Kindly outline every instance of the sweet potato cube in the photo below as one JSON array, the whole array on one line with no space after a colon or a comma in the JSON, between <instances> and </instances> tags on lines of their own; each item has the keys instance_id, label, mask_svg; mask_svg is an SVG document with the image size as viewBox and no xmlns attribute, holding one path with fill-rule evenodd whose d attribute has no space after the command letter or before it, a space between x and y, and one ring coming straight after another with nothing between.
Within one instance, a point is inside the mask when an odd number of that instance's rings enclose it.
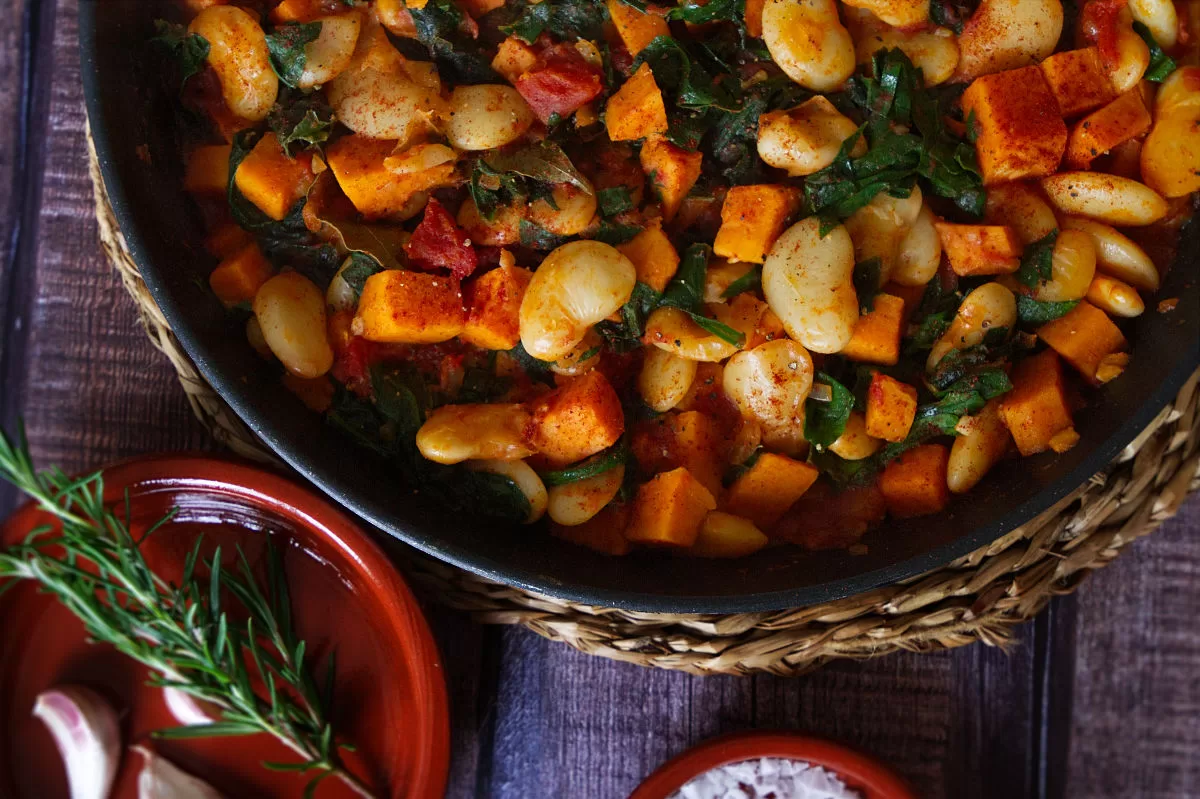
<instances>
[{"instance_id":1,"label":"sweet potato cube","mask_svg":"<svg viewBox=\"0 0 1200 799\"><path fill-rule=\"evenodd\" d=\"M1046 350L1016 363L1011 378L1014 388L1003 397L999 411L1001 419L1008 428L1021 455L1029 456L1049 449L1055 436L1074 427L1061 362L1054 350Z\"/></svg>"},{"instance_id":2,"label":"sweet potato cube","mask_svg":"<svg viewBox=\"0 0 1200 799\"><path fill-rule=\"evenodd\" d=\"M224 259L238 252L255 240L253 234L234 223L224 223L213 229L205 238L204 245L206 251L217 258Z\"/></svg>"},{"instance_id":3,"label":"sweet potato cube","mask_svg":"<svg viewBox=\"0 0 1200 799\"><path fill-rule=\"evenodd\" d=\"M926 290L927 285L907 286L894 282L887 282L882 289L882 293L900 298L903 303L903 320L906 325L914 311L920 306Z\"/></svg>"},{"instance_id":4,"label":"sweet potato cube","mask_svg":"<svg viewBox=\"0 0 1200 799\"><path fill-rule=\"evenodd\" d=\"M980 76L973 81L961 97L964 114L973 114L977 133L976 148L984 185L1049 175L1057 170L1066 147L1067 133L1058 105L1039 66L1028 67Z\"/></svg>"},{"instance_id":5,"label":"sweet potato cube","mask_svg":"<svg viewBox=\"0 0 1200 799\"><path fill-rule=\"evenodd\" d=\"M529 270L514 266L503 265L484 274L469 284L464 291L469 313L460 338L465 342L484 349L495 350L510 350L520 341L518 315L521 301L532 276Z\"/></svg>"},{"instance_id":6,"label":"sweet potato cube","mask_svg":"<svg viewBox=\"0 0 1200 799\"><path fill-rule=\"evenodd\" d=\"M271 20L277 24L295 22L310 22L329 13L328 4L318 0L281 0L270 13Z\"/></svg>"},{"instance_id":7,"label":"sweet potato cube","mask_svg":"<svg viewBox=\"0 0 1200 799\"><path fill-rule=\"evenodd\" d=\"M927 444L913 448L888 464L881 475L880 485L889 513L895 518L907 518L932 514L941 511L948 504L950 493L947 484L947 470L949 458L949 448L939 444Z\"/></svg>"},{"instance_id":8,"label":"sweet potato cube","mask_svg":"<svg viewBox=\"0 0 1200 799\"><path fill-rule=\"evenodd\" d=\"M266 133L240 163L235 176L235 182L238 189L246 198L268 216L277 221L284 219L300 199L305 196L315 179L311 156L302 154L293 159L286 155L274 133Z\"/></svg>"},{"instance_id":9,"label":"sweet potato cube","mask_svg":"<svg viewBox=\"0 0 1200 799\"><path fill-rule=\"evenodd\" d=\"M607 9L619 36L631 56L635 57L658 36L670 36L670 32L665 18L657 14L641 11L619 0L606 0Z\"/></svg>"},{"instance_id":10,"label":"sweet potato cube","mask_svg":"<svg viewBox=\"0 0 1200 799\"><path fill-rule=\"evenodd\" d=\"M500 45L496 55L491 64L493 69L511 83L515 84L518 78L535 67L537 63L537 53L533 48L519 39L509 35Z\"/></svg>"},{"instance_id":11,"label":"sweet potato cube","mask_svg":"<svg viewBox=\"0 0 1200 799\"><path fill-rule=\"evenodd\" d=\"M700 527L707 513L715 509L716 502L712 495L686 468L680 468L658 474L639 488L633 504L632 518L625 537L635 543L683 547L691 547L698 538Z\"/></svg>"},{"instance_id":12,"label":"sweet potato cube","mask_svg":"<svg viewBox=\"0 0 1200 799\"><path fill-rule=\"evenodd\" d=\"M762 38L762 18L766 0L746 0L744 8L744 20L747 32L751 37L758 38Z\"/></svg>"},{"instance_id":13,"label":"sweet potato cube","mask_svg":"<svg viewBox=\"0 0 1200 799\"><path fill-rule=\"evenodd\" d=\"M730 260L763 263L766 254L782 232L787 219L798 207L799 196L792 188L773 184L733 186L726 195L721 212L722 223L714 242L714 253Z\"/></svg>"},{"instance_id":14,"label":"sweet potato cube","mask_svg":"<svg viewBox=\"0 0 1200 799\"><path fill-rule=\"evenodd\" d=\"M624 555L630 551L630 544L624 533L631 517L632 505L628 503L611 503L583 524L568 526L551 522L549 528L552 536L609 555Z\"/></svg>"},{"instance_id":15,"label":"sweet potato cube","mask_svg":"<svg viewBox=\"0 0 1200 799\"><path fill-rule=\"evenodd\" d=\"M434 343L448 340L462 332L466 321L466 313L459 284L454 279L429 273L398 270L386 270L367 277L352 328L354 333L369 341L388 343Z\"/></svg>"},{"instance_id":16,"label":"sweet potato cube","mask_svg":"<svg viewBox=\"0 0 1200 799\"><path fill-rule=\"evenodd\" d=\"M907 436L915 417L917 406L917 391L914 387L880 372L875 372L868 389L865 418L866 422L866 431L869 436L892 442L900 442Z\"/></svg>"},{"instance_id":17,"label":"sweet potato cube","mask_svg":"<svg viewBox=\"0 0 1200 799\"><path fill-rule=\"evenodd\" d=\"M1053 54L1040 63L1040 67L1057 102L1062 116L1068 118L1093 110L1111 101L1117 96L1101 60L1098 48L1089 47L1081 49L1065 51Z\"/></svg>"},{"instance_id":18,"label":"sweet potato cube","mask_svg":"<svg viewBox=\"0 0 1200 799\"><path fill-rule=\"evenodd\" d=\"M1066 155L1066 164L1070 169L1081 170L1089 169L1094 159L1109 152L1114 148L1143 134L1151 127L1152 119L1139 90L1135 88L1088 115L1075 124L1070 131Z\"/></svg>"},{"instance_id":19,"label":"sweet potato cube","mask_svg":"<svg viewBox=\"0 0 1200 799\"><path fill-rule=\"evenodd\" d=\"M812 486L820 472L811 464L774 453L767 452L760 455L753 465L736 479L729 488L724 499L723 509L733 514L749 519L761 529L768 530L774 526L793 504Z\"/></svg>"},{"instance_id":20,"label":"sweet potato cube","mask_svg":"<svg viewBox=\"0 0 1200 799\"><path fill-rule=\"evenodd\" d=\"M840 354L852 360L882 365L894 365L899 361L901 339L905 320L905 302L903 298L883 293L875 296L873 310L860 316L854 327L852 337Z\"/></svg>"},{"instance_id":21,"label":"sweet potato cube","mask_svg":"<svg viewBox=\"0 0 1200 799\"><path fill-rule=\"evenodd\" d=\"M1121 331L1106 313L1083 299L1076 307L1066 314L1039 327L1036 333L1043 341L1069 363L1092 385L1098 385L1102 382L1096 374L1107 356L1124 351L1127 347L1127 342Z\"/></svg>"},{"instance_id":22,"label":"sweet potato cube","mask_svg":"<svg viewBox=\"0 0 1200 799\"><path fill-rule=\"evenodd\" d=\"M612 141L624 141L644 139L655 134L665 133L668 126L666 111L661 92L648 64L643 63L638 69L617 91L608 101L606 108L605 121L609 137Z\"/></svg>"},{"instance_id":23,"label":"sweet potato cube","mask_svg":"<svg viewBox=\"0 0 1200 799\"><path fill-rule=\"evenodd\" d=\"M961 276L1006 274L1014 272L1019 268L1023 246L1020 239L1011 227L1004 225L973 225L938 222L934 224L953 272Z\"/></svg>"},{"instance_id":24,"label":"sweet potato cube","mask_svg":"<svg viewBox=\"0 0 1200 799\"><path fill-rule=\"evenodd\" d=\"M399 215L404 210L416 193L453 183L455 166L452 162L414 173L395 174L386 167L385 160L394 153L395 141L371 139L357 134L340 138L326 149L326 156L330 167L339 185L356 209L369 220Z\"/></svg>"},{"instance_id":25,"label":"sweet potato cube","mask_svg":"<svg viewBox=\"0 0 1200 799\"><path fill-rule=\"evenodd\" d=\"M554 468L578 462L615 444L624 431L624 416L619 397L605 376L598 370L593 370L540 397L533 405L534 428L532 436L534 445Z\"/></svg>"},{"instance_id":26,"label":"sweet potato cube","mask_svg":"<svg viewBox=\"0 0 1200 799\"><path fill-rule=\"evenodd\" d=\"M478 19L490 12L504 6L504 0L463 0L462 6L472 18ZM411 0L407 4L409 8L415 8L422 7ZM427 1L421 5L427 4L428 0Z\"/></svg>"},{"instance_id":27,"label":"sweet potato cube","mask_svg":"<svg viewBox=\"0 0 1200 799\"><path fill-rule=\"evenodd\" d=\"M868 529L884 519L886 512L886 503L877 483L835 490L827 480L819 480L788 511L769 533L771 539L786 541L814 551L846 548L856 543Z\"/></svg>"},{"instance_id":28,"label":"sweet potato cube","mask_svg":"<svg viewBox=\"0 0 1200 799\"><path fill-rule=\"evenodd\" d=\"M228 169L232 145L197 146L188 156L185 172L184 187L188 192L195 194L224 195L227 191L228 183Z\"/></svg>"},{"instance_id":29,"label":"sweet potato cube","mask_svg":"<svg viewBox=\"0 0 1200 799\"><path fill-rule=\"evenodd\" d=\"M702 153L685 150L658 136L653 136L643 144L640 154L641 165L662 204L662 218L668 222L673 219L683 200L691 190L701 174Z\"/></svg>"},{"instance_id":30,"label":"sweet potato cube","mask_svg":"<svg viewBox=\"0 0 1200 799\"><path fill-rule=\"evenodd\" d=\"M761 549L769 543L767 536L748 519L720 511L710 511L705 517L701 525L698 537L687 554L699 557L720 558L733 558L746 556Z\"/></svg>"},{"instance_id":31,"label":"sweet potato cube","mask_svg":"<svg viewBox=\"0 0 1200 799\"><path fill-rule=\"evenodd\" d=\"M664 291L667 285L676 273L680 259L674 246L667 235L662 229L660 220L655 220L629 241L616 247L634 264L638 281L647 285L659 292Z\"/></svg>"},{"instance_id":32,"label":"sweet potato cube","mask_svg":"<svg viewBox=\"0 0 1200 799\"><path fill-rule=\"evenodd\" d=\"M244 303L252 302L258 290L275 272L275 268L262 252L257 243L251 242L225 259L210 273L209 282L210 287L219 300L228 308Z\"/></svg>"},{"instance_id":33,"label":"sweet potato cube","mask_svg":"<svg viewBox=\"0 0 1200 799\"><path fill-rule=\"evenodd\" d=\"M671 451L677 464L684 467L715 496L719 496L722 486L721 476L725 468L720 456L722 438L718 422L710 416L698 411L686 411L673 416L670 423L672 434Z\"/></svg>"}]
</instances>

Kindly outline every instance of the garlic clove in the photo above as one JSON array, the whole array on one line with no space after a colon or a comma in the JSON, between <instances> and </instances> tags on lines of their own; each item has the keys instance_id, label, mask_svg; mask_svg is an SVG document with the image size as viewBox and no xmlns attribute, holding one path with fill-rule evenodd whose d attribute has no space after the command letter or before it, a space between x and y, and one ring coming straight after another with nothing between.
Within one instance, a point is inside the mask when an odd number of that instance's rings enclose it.
<instances>
[{"instance_id":1,"label":"garlic clove","mask_svg":"<svg viewBox=\"0 0 1200 799\"><path fill-rule=\"evenodd\" d=\"M71 799L106 799L115 778L120 758L120 734L117 715L111 705L93 691L79 686L67 686L40 693L36 699L32 714L44 723L54 738L67 772Z\"/></svg>"},{"instance_id":2,"label":"garlic clove","mask_svg":"<svg viewBox=\"0 0 1200 799\"><path fill-rule=\"evenodd\" d=\"M172 687L167 687L162 690L166 706L174 718L182 725L187 726L211 724L219 718L220 712L209 704L180 689Z\"/></svg>"},{"instance_id":3,"label":"garlic clove","mask_svg":"<svg viewBox=\"0 0 1200 799\"><path fill-rule=\"evenodd\" d=\"M133 746L132 750L142 755L145 761L138 779L138 799L223 799L222 795L206 783L199 779L184 772L168 760L141 746Z\"/></svg>"}]
</instances>

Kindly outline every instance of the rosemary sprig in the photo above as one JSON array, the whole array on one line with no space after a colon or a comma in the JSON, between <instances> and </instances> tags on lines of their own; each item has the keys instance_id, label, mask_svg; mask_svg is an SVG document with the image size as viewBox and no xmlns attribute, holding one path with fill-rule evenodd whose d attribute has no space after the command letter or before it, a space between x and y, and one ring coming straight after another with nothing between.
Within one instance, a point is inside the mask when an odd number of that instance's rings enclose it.
<instances>
[{"instance_id":1,"label":"rosemary sprig","mask_svg":"<svg viewBox=\"0 0 1200 799\"><path fill-rule=\"evenodd\" d=\"M309 798L323 780L335 776L363 797L375 797L370 787L343 764L338 750L353 748L336 741L328 713L332 703L335 665L331 654L325 685L319 690L305 662L305 642L297 638L292 624L290 601L279 551L270 545L265 594L260 588L240 547L236 569L221 568L219 548L208 563L209 577L203 582L197 574L201 541L197 540L187 559L179 587L167 583L152 572L139 549L148 536L174 516L173 510L136 539L131 532L128 494L120 515L105 504L102 473L72 479L56 468L39 472L34 468L23 429L15 444L0 430L0 477L25 493L61 524L57 534L48 526L33 530L23 543L0 549L1 594L20 580L34 580L82 620L92 640L108 644L154 671L153 684L180 690L221 710L221 718L209 724L174 728L156 733L163 738L181 738L269 734L303 758L297 763L263 763L269 769L313 774L304 795ZM223 604L223 588L243 606L245 622L233 621ZM254 675L265 688L264 695L254 690Z\"/></svg>"}]
</instances>

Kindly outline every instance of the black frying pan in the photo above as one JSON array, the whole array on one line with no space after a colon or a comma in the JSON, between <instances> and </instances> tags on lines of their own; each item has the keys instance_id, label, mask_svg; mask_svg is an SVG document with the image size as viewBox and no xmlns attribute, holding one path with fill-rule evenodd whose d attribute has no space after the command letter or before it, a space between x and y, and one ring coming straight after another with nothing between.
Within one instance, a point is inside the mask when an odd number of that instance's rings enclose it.
<instances>
[{"instance_id":1,"label":"black frying pan","mask_svg":"<svg viewBox=\"0 0 1200 799\"><path fill-rule=\"evenodd\" d=\"M435 506L406 491L392 472L301 405L246 345L242 325L232 321L205 286L212 259L199 246L203 233L196 211L180 187L179 160L170 126L172 98L161 96L144 55L159 4L142 0L82 0L80 11L82 68L88 111L105 181L119 223L152 294L200 371L246 422L280 456L339 502L385 531L431 555L491 579L575 601L658 612L742 612L802 606L832 600L923 573L966 554L1042 512L1107 465L1153 418L1200 362L1200 225L1192 225L1159 297L1179 297L1176 310L1162 315L1152 309L1125 327L1135 353L1127 373L1106 387L1076 419L1081 442L1066 454L1008 461L995 468L982 485L938 515L884 525L866 536L867 554L772 549L738 561L686 560L652 552L614 559L554 539L538 528L492 523L471 509ZM149 145L149 163L136 153L141 144Z\"/></svg>"}]
</instances>

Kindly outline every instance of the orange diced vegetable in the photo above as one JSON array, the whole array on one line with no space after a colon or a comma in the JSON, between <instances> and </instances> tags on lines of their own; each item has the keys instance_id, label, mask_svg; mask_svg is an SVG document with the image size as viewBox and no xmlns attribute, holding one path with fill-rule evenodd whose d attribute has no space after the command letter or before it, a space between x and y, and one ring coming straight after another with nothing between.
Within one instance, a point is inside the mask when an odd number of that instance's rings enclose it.
<instances>
[{"instance_id":1,"label":"orange diced vegetable","mask_svg":"<svg viewBox=\"0 0 1200 799\"><path fill-rule=\"evenodd\" d=\"M746 0L744 8L744 20L747 32L752 37L757 38L761 38L762 34L762 18L766 0Z\"/></svg>"},{"instance_id":2,"label":"orange diced vegetable","mask_svg":"<svg viewBox=\"0 0 1200 799\"><path fill-rule=\"evenodd\" d=\"M209 284L213 292L226 307L252 302L258 290L275 272L273 265L266 258L256 243L251 242L224 260L210 273Z\"/></svg>"},{"instance_id":3,"label":"orange diced vegetable","mask_svg":"<svg viewBox=\"0 0 1200 799\"><path fill-rule=\"evenodd\" d=\"M1060 109L1061 115L1069 118L1095 109L1114 99L1117 95L1102 63L1098 48L1093 47L1055 53L1046 58L1040 66Z\"/></svg>"},{"instance_id":4,"label":"orange diced vegetable","mask_svg":"<svg viewBox=\"0 0 1200 799\"><path fill-rule=\"evenodd\" d=\"M510 36L501 43L496 55L491 64L493 69L511 83L515 84L518 78L535 67L537 63L537 54L534 49L516 37Z\"/></svg>"},{"instance_id":5,"label":"orange diced vegetable","mask_svg":"<svg viewBox=\"0 0 1200 799\"><path fill-rule=\"evenodd\" d=\"M319 0L281 0L270 13L271 20L276 23L303 22L310 22L320 17L328 15L327 4Z\"/></svg>"},{"instance_id":6,"label":"orange diced vegetable","mask_svg":"<svg viewBox=\"0 0 1200 799\"><path fill-rule=\"evenodd\" d=\"M881 475L880 485L889 513L896 518L906 518L927 515L939 512L948 504L950 494L947 484L947 470L949 458L949 448L939 444L927 444L913 448L888 464Z\"/></svg>"},{"instance_id":7,"label":"orange diced vegetable","mask_svg":"<svg viewBox=\"0 0 1200 799\"><path fill-rule=\"evenodd\" d=\"M964 114L974 115L977 156L985 185L1049 175L1057 170L1066 147L1067 131L1056 100L1039 66L1031 66L980 76L973 81L961 97Z\"/></svg>"},{"instance_id":8,"label":"orange diced vegetable","mask_svg":"<svg viewBox=\"0 0 1200 799\"><path fill-rule=\"evenodd\" d=\"M445 341L462 332L467 318L460 287L455 279L429 273L398 270L386 270L367 277L354 321L354 332L369 341L389 343L431 343Z\"/></svg>"},{"instance_id":9,"label":"orange diced vegetable","mask_svg":"<svg viewBox=\"0 0 1200 799\"><path fill-rule=\"evenodd\" d=\"M194 194L206 194L225 195L228 187L228 169L232 145L197 146L188 156L184 179L184 189Z\"/></svg>"},{"instance_id":10,"label":"orange diced vegetable","mask_svg":"<svg viewBox=\"0 0 1200 799\"><path fill-rule=\"evenodd\" d=\"M226 258L238 252L248 245L254 242L254 236L248 231L233 223L224 223L212 230L206 238L204 244L205 248L210 254L219 258Z\"/></svg>"},{"instance_id":11,"label":"orange diced vegetable","mask_svg":"<svg viewBox=\"0 0 1200 799\"><path fill-rule=\"evenodd\" d=\"M768 530L774 526L787 511L812 485L818 477L818 470L811 464L774 453L766 452L759 456L752 466L731 484L724 499L723 509L730 513L750 519L761 529Z\"/></svg>"},{"instance_id":12,"label":"orange diced vegetable","mask_svg":"<svg viewBox=\"0 0 1200 799\"><path fill-rule=\"evenodd\" d=\"M903 311L903 318L905 325L914 311L919 307L926 291L927 285L907 286L892 282L887 282L882 289L882 293L901 298L904 304Z\"/></svg>"},{"instance_id":13,"label":"orange diced vegetable","mask_svg":"<svg viewBox=\"0 0 1200 799\"><path fill-rule=\"evenodd\" d=\"M893 442L900 442L906 437L914 420L917 407L917 389L880 372L875 372L868 390L865 418L867 435Z\"/></svg>"},{"instance_id":14,"label":"orange diced vegetable","mask_svg":"<svg viewBox=\"0 0 1200 799\"><path fill-rule=\"evenodd\" d=\"M644 139L652 135L666 132L668 124L663 98L649 65L644 63L638 69L617 91L608 101L605 114L605 122L609 137L613 141L623 141Z\"/></svg>"},{"instance_id":15,"label":"orange diced vegetable","mask_svg":"<svg viewBox=\"0 0 1200 799\"><path fill-rule=\"evenodd\" d=\"M1152 119L1139 90L1135 88L1088 115L1075 124L1070 133L1066 155L1066 167L1078 170L1089 169L1094 159L1109 152L1118 145L1142 135L1151 127Z\"/></svg>"},{"instance_id":16,"label":"orange diced vegetable","mask_svg":"<svg viewBox=\"0 0 1200 799\"><path fill-rule=\"evenodd\" d=\"M579 525L566 526L551 522L549 527L551 536L610 555L624 555L630 551L630 544L625 535L631 516L632 506L627 503L610 503L589 520Z\"/></svg>"},{"instance_id":17,"label":"orange diced vegetable","mask_svg":"<svg viewBox=\"0 0 1200 799\"><path fill-rule=\"evenodd\" d=\"M501 7L504 5L504 0L461 0L461 4L470 16L475 19L479 19L488 13ZM427 4L428 0L419 4L413 0L409 0L407 4L409 8L420 8Z\"/></svg>"},{"instance_id":18,"label":"orange diced vegetable","mask_svg":"<svg viewBox=\"0 0 1200 799\"><path fill-rule=\"evenodd\" d=\"M1019 268L1023 244L1011 227L1004 225L969 225L938 222L935 224L943 249L954 272L961 276L1006 274L1014 272Z\"/></svg>"},{"instance_id":19,"label":"orange diced vegetable","mask_svg":"<svg viewBox=\"0 0 1200 799\"><path fill-rule=\"evenodd\" d=\"M772 184L733 186L726 195L721 212L722 223L714 242L714 253L734 261L762 263L766 254L782 231L787 219L797 208L800 196L790 187Z\"/></svg>"},{"instance_id":20,"label":"orange diced vegetable","mask_svg":"<svg viewBox=\"0 0 1200 799\"><path fill-rule=\"evenodd\" d=\"M720 558L730 558L743 557L761 549L769 543L769 539L748 519L719 511L710 511L703 520L698 537L687 554L699 557Z\"/></svg>"},{"instance_id":21,"label":"orange diced vegetable","mask_svg":"<svg viewBox=\"0 0 1200 799\"><path fill-rule=\"evenodd\" d=\"M662 229L661 220L654 220L632 239L628 242L617 247L634 265L638 281L644 283L659 292L663 291L675 274L680 260L676 250L666 233Z\"/></svg>"},{"instance_id":22,"label":"orange diced vegetable","mask_svg":"<svg viewBox=\"0 0 1200 799\"><path fill-rule=\"evenodd\" d=\"M696 542L702 522L708 512L715 509L716 503L711 493L685 468L681 467L672 471L660 473L639 488L634 503L632 520L626 532L626 538L632 542L680 547L690 547Z\"/></svg>"},{"instance_id":23,"label":"orange diced vegetable","mask_svg":"<svg viewBox=\"0 0 1200 799\"><path fill-rule=\"evenodd\" d=\"M702 153L685 150L658 136L653 136L643 144L640 154L640 160L643 170L650 180L661 202L663 219L667 221L673 219L683 200L691 190L701 174Z\"/></svg>"},{"instance_id":24,"label":"orange diced vegetable","mask_svg":"<svg viewBox=\"0 0 1200 799\"><path fill-rule=\"evenodd\" d=\"M719 495L722 487L721 477L725 467L720 458L721 434L718 424L712 417L698 411L686 411L673 416L670 423L672 434L671 450L677 464L684 467L715 496Z\"/></svg>"},{"instance_id":25,"label":"orange diced vegetable","mask_svg":"<svg viewBox=\"0 0 1200 799\"><path fill-rule=\"evenodd\" d=\"M629 53L634 57L652 41L659 36L669 36L670 32L666 20L660 15L641 11L619 0L606 0L607 9L617 32Z\"/></svg>"},{"instance_id":26,"label":"orange diced vegetable","mask_svg":"<svg viewBox=\"0 0 1200 799\"><path fill-rule=\"evenodd\" d=\"M818 481L798 500L769 532L771 538L796 544L809 550L843 549L856 543L870 527L883 520L886 513L886 503L877 483L834 490L827 479Z\"/></svg>"},{"instance_id":27,"label":"orange diced vegetable","mask_svg":"<svg viewBox=\"0 0 1200 799\"><path fill-rule=\"evenodd\" d=\"M1091 384L1098 385L1102 382L1096 374L1107 356L1126 350L1127 342L1121 331L1105 312L1083 299L1076 307L1066 314L1039 327L1036 333L1043 341L1076 369Z\"/></svg>"},{"instance_id":28,"label":"orange diced vegetable","mask_svg":"<svg viewBox=\"0 0 1200 799\"><path fill-rule=\"evenodd\" d=\"M274 133L266 133L241 162L235 175L235 184L241 193L268 216L277 221L284 219L299 200L305 196L315 179L310 155L300 154L294 160L285 154Z\"/></svg>"},{"instance_id":29,"label":"orange diced vegetable","mask_svg":"<svg viewBox=\"0 0 1200 799\"><path fill-rule=\"evenodd\" d=\"M615 444L624 431L624 416L619 397L605 376L598 370L592 370L537 399L533 406L534 426L532 437L534 445L553 467L560 467L580 461Z\"/></svg>"},{"instance_id":30,"label":"orange diced vegetable","mask_svg":"<svg viewBox=\"0 0 1200 799\"><path fill-rule=\"evenodd\" d=\"M1003 397L999 411L1001 418L1011 433L1019 451L1026 457L1050 449L1052 439L1061 432L1074 428L1061 361L1053 350L1047 350L1016 363L1012 376L1013 389Z\"/></svg>"},{"instance_id":31,"label":"orange diced vegetable","mask_svg":"<svg viewBox=\"0 0 1200 799\"><path fill-rule=\"evenodd\" d=\"M372 139L358 135L350 135L339 139L327 148L326 154L329 165L341 189L364 217L375 219L399 215L404 212L415 194L440 186L454 183L455 164L451 162L413 173L395 174L385 166L385 160L394 153L395 141Z\"/></svg>"},{"instance_id":32,"label":"orange diced vegetable","mask_svg":"<svg viewBox=\"0 0 1200 799\"><path fill-rule=\"evenodd\" d=\"M460 336L463 341L478 347L491 350L510 350L520 341L518 315L521 301L532 276L529 270L513 266L503 265L484 274L469 284L464 291L469 310L464 329Z\"/></svg>"},{"instance_id":33,"label":"orange diced vegetable","mask_svg":"<svg viewBox=\"0 0 1200 799\"><path fill-rule=\"evenodd\" d=\"M905 319L905 300L897 296L881 293L875 296L873 310L860 316L854 327L851 339L840 354L851 360L882 365L894 365L899 362L900 345Z\"/></svg>"}]
</instances>

